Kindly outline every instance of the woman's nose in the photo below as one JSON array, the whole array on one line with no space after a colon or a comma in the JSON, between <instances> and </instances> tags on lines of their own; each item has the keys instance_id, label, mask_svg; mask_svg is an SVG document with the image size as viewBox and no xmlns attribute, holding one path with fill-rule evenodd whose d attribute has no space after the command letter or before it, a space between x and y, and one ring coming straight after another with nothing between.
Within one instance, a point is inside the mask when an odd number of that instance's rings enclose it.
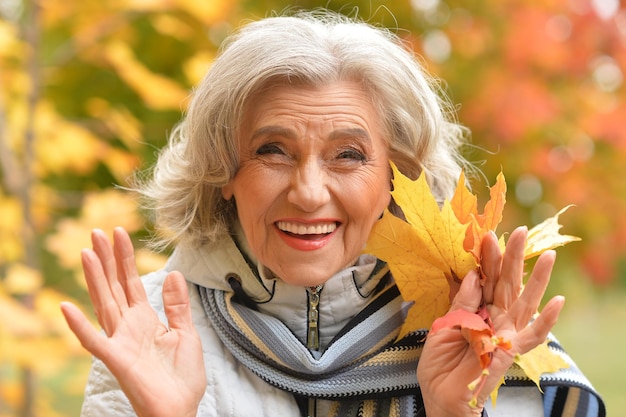
<instances>
[{"instance_id":1,"label":"woman's nose","mask_svg":"<svg viewBox=\"0 0 626 417\"><path fill-rule=\"evenodd\" d=\"M328 187L326 174L318 161L311 158L304 161L295 169L292 175L290 187L288 194L288 201L296 206L301 210L307 212L312 212L319 208L330 201L330 193Z\"/></svg>"}]
</instances>

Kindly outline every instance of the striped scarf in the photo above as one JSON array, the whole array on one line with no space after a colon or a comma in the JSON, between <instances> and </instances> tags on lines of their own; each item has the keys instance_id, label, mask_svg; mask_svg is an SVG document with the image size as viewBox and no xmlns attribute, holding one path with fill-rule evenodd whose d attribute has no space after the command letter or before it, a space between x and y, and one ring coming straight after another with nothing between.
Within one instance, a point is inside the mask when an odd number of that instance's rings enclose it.
<instances>
[{"instance_id":1,"label":"striped scarf","mask_svg":"<svg viewBox=\"0 0 626 417\"><path fill-rule=\"evenodd\" d=\"M396 285L390 285L375 296L369 304L343 328L323 352L311 351L279 320L233 300L233 293L201 287L198 288L205 311L221 340L238 361L269 384L291 393L297 398L314 398L332 401L330 416L390 416L405 417L423 415L423 405L416 377L416 367L427 334L425 330L412 333L396 341L403 321L402 298ZM588 382L555 341L550 346L571 364L570 368L554 374L544 375L541 382L546 417L586 417L605 416L604 405ZM533 384L514 366L506 377L506 385L529 385Z\"/></svg>"}]
</instances>

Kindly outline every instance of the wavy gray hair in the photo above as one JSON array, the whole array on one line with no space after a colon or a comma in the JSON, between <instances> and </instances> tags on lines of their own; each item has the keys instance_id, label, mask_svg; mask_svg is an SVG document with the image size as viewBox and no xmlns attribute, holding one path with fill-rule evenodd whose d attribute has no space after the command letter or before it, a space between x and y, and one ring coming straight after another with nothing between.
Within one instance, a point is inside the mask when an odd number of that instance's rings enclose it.
<instances>
[{"instance_id":1,"label":"wavy gray hair","mask_svg":"<svg viewBox=\"0 0 626 417\"><path fill-rule=\"evenodd\" d=\"M211 68L195 90L186 116L171 134L169 144L160 154L151 179L137 188L149 201L156 214L157 244L164 247L171 243L199 244L216 241L221 234L229 231L236 214L233 203L222 199L221 189L236 173L238 166L236 134L244 115L244 107L253 95L277 83L296 83L315 87L338 81L359 81L368 92L380 116L388 142L391 159L405 175L415 178L423 171L437 199L442 200L452 194L464 162L459 151L467 132L456 122L454 110L434 79L429 76L398 36L389 31L352 18L326 11L314 11L267 18L247 24L227 39Z\"/></svg>"}]
</instances>

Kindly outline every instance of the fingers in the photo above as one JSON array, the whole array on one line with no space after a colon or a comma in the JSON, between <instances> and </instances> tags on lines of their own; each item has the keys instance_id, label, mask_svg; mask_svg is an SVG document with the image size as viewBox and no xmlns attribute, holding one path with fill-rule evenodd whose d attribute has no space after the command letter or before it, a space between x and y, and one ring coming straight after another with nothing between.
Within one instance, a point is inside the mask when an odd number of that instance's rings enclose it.
<instances>
[{"instance_id":1,"label":"fingers","mask_svg":"<svg viewBox=\"0 0 626 417\"><path fill-rule=\"evenodd\" d=\"M518 333L517 342L517 353L524 354L545 341L549 333L556 323L565 301L564 297L560 296L555 296L547 303L543 310L531 324Z\"/></svg>"},{"instance_id":2,"label":"fingers","mask_svg":"<svg viewBox=\"0 0 626 417\"><path fill-rule=\"evenodd\" d=\"M175 271L168 274L163 285L162 297L163 297L164 308L168 323L170 329L189 330L193 330L192 318L187 285L182 273Z\"/></svg>"},{"instance_id":3,"label":"fingers","mask_svg":"<svg viewBox=\"0 0 626 417\"><path fill-rule=\"evenodd\" d=\"M510 311L510 315L515 321L516 328L521 329L525 327L533 316L537 311L549 283L552 270L557 254L553 251L547 251L541 255L537 261L529 279L521 295L512 305Z\"/></svg>"},{"instance_id":4,"label":"fingers","mask_svg":"<svg viewBox=\"0 0 626 417\"><path fill-rule=\"evenodd\" d=\"M114 252L116 264L117 276L121 284L125 291L125 298L129 306L147 301L146 293L137 270L134 254L134 249L128 233L121 227L114 228Z\"/></svg>"},{"instance_id":5,"label":"fingers","mask_svg":"<svg viewBox=\"0 0 626 417\"><path fill-rule=\"evenodd\" d=\"M95 356L100 357L105 346L106 340L103 335L94 328L84 314L74 304L67 302L61 302L61 310L70 328L80 342L83 347Z\"/></svg>"},{"instance_id":6,"label":"fingers","mask_svg":"<svg viewBox=\"0 0 626 417\"><path fill-rule=\"evenodd\" d=\"M550 250L545 252L539 257L524 289L520 296L514 300L507 314L511 323L518 332L515 345L516 352L522 355L545 341L549 333L557 321L560 312L564 304L564 298L559 296L552 298L533 322L528 324L538 310L540 304L550 280L551 273L556 259L556 253Z\"/></svg>"},{"instance_id":7,"label":"fingers","mask_svg":"<svg viewBox=\"0 0 626 417\"><path fill-rule=\"evenodd\" d=\"M101 260L95 252L89 249L84 249L81 253L81 259L90 298L97 318L100 324L107 334L111 335L121 317L121 312L119 302L113 295L112 290L102 266Z\"/></svg>"},{"instance_id":8,"label":"fingers","mask_svg":"<svg viewBox=\"0 0 626 417\"><path fill-rule=\"evenodd\" d=\"M451 304L450 311L462 309L472 313L476 312L480 306L482 301L482 292L479 275L476 270L472 270L463 279L459 290Z\"/></svg>"},{"instance_id":9,"label":"fingers","mask_svg":"<svg viewBox=\"0 0 626 417\"><path fill-rule=\"evenodd\" d=\"M90 297L97 317L100 324L109 336L113 333L123 313L131 306L138 303L147 301L146 294L135 265L134 251L131 240L125 230L117 227L114 231L114 243L113 247L103 230L95 229L92 233L92 240L93 250L84 249L81 254L82 262Z\"/></svg>"},{"instance_id":10,"label":"fingers","mask_svg":"<svg viewBox=\"0 0 626 417\"><path fill-rule=\"evenodd\" d=\"M489 232L483 239L481 246L481 268L483 276L483 297L485 304L492 304L493 302L495 287L499 279L502 261L502 255L496 235L492 232Z\"/></svg>"},{"instance_id":11,"label":"fingers","mask_svg":"<svg viewBox=\"0 0 626 417\"><path fill-rule=\"evenodd\" d=\"M522 226L513 231L507 243L506 250L502 260L500 276L495 286L493 304L507 311L521 293L524 262L524 250L528 231L526 227Z\"/></svg>"},{"instance_id":12,"label":"fingers","mask_svg":"<svg viewBox=\"0 0 626 417\"><path fill-rule=\"evenodd\" d=\"M123 285L118 279L118 275L115 255L111 243L104 231L97 229L93 229L91 238L93 249L100 263L103 277L108 284L111 295L121 309L123 310L128 307L128 303Z\"/></svg>"}]
</instances>

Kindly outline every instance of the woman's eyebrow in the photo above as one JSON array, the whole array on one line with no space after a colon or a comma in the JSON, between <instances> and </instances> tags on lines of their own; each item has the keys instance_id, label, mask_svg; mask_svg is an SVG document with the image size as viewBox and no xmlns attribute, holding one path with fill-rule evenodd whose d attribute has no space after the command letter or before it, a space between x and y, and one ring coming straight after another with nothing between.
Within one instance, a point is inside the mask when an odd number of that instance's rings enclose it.
<instances>
[{"instance_id":1,"label":"woman's eyebrow","mask_svg":"<svg viewBox=\"0 0 626 417\"><path fill-rule=\"evenodd\" d=\"M287 139L296 139L297 135L296 131L287 127L275 125L268 125L260 128L253 132L251 139L253 140L260 137L277 136L283 137ZM369 132L362 128L341 128L331 132L329 136L329 140L336 140L350 138L358 139L367 142L371 142L371 138Z\"/></svg>"},{"instance_id":2,"label":"woman's eyebrow","mask_svg":"<svg viewBox=\"0 0 626 417\"><path fill-rule=\"evenodd\" d=\"M371 138L369 132L362 128L344 128L342 129L338 129L332 132L329 137L330 140L340 139L351 138L359 139L367 142L371 142Z\"/></svg>"},{"instance_id":3,"label":"woman's eyebrow","mask_svg":"<svg viewBox=\"0 0 626 417\"><path fill-rule=\"evenodd\" d=\"M270 125L268 126L264 126L256 130L252 135L251 140L259 137L272 136L279 136L284 137L288 139L294 139L298 136L294 130L285 127L274 125Z\"/></svg>"}]
</instances>

